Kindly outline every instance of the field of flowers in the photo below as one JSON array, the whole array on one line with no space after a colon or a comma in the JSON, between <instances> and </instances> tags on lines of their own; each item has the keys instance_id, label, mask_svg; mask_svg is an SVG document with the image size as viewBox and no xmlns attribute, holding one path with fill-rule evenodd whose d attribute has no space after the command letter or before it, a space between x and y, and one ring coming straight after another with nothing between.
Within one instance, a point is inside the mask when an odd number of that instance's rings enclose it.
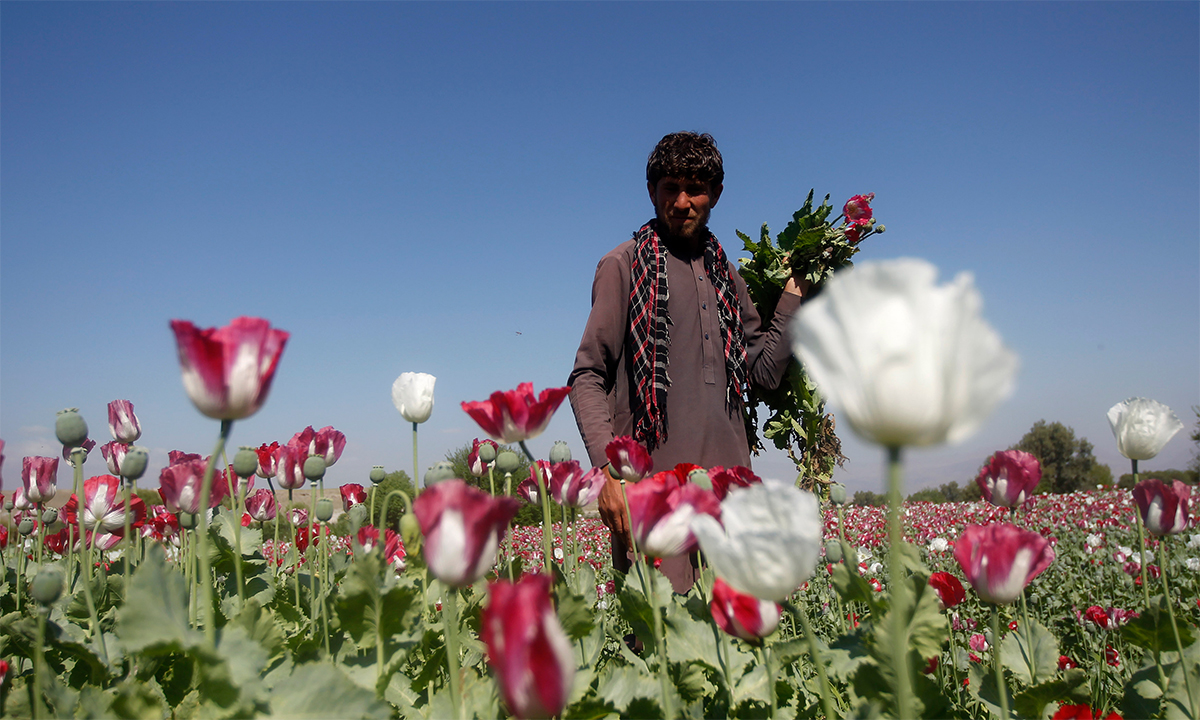
<instances>
[{"instance_id":1,"label":"field of flowers","mask_svg":"<svg viewBox=\"0 0 1200 720\"><path fill-rule=\"evenodd\" d=\"M234 423L253 415L265 400L288 335L253 317L206 331L174 320L184 387L198 411L220 423L212 455L173 453L153 485L132 404L118 399L109 405L110 442L100 448L112 473L84 479L82 461L96 444L78 410L60 412L54 427L74 479L69 500L56 508L58 457L23 457L20 488L3 499L7 517L0 530L0 712L15 717L230 718L597 718L718 717L1193 718L1200 716L1200 531L1195 522L1196 488L1148 478L1125 490L1033 496L1042 472L1035 456L1000 450L985 460L977 480L985 501L954 504L902 503L903 447L950 441L971 432L1010 389L1015 361L981 319L968 278L936 287L931 267L900 261L839 274L797 318L795 351L856 431L888 453L888 508L846 506L844 487L831 483L822 498L788 483L761 480L746 468L654 467L649 452L628 436L607 445L608 466L586 470L557 443L546 460L535 459L524 442L542 433L569 388L534 389L527 383L462 407L490 439L476 442L467 463L488 491L448 475L449 463L435 463L416 497L346 485L326 496L323 478L347 442L334 428L304 428L288 441L225 453ZM1134 473L1183 427L1168 407L1135 397L1109 410L1114 436ZM404 373L393 387L393 402L416 434L432 409L433 376ZM614 500L628 527L634 562L626 574L612 568L608 530L581 510ZM692 562L694 584L680 593L659 569L659 561ZM839 364L838 358L870 353L887 348L879 375L858 376L872 363ZM524 502L541 508L541 528L510 525ZM396 528L382 523L393 500L406 509ZM282 494L308 487L307 505L285 505ZM567 523L550 523L552 504L562 505ZM948 377L931 388L913 378ZM915 336L875 338L881 329ZM885 307L888 323L870 316Z\"/></svg>"}]
</instances>

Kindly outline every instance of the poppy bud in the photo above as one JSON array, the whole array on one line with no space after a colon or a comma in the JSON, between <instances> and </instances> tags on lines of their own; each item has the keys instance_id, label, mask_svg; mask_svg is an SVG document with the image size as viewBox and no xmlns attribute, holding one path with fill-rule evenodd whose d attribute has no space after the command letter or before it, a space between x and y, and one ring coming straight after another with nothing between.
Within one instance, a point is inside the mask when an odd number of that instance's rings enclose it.
<instances>
[{"instance_id":1,"label":"poppy bud","mask_svg":"<svg viewBox=\"0 0 1200 720\"><path fill-rule=\"evenodd\" d=\"M830 540L825 543L825 552L827 560L832 563L839 563L843 558L843 551L840 542L836 540Z\"/></svg>"},{"instance_id":2,"label":"poppy bud","mask_svg":"<svg viewBox=\"0 0 1200 720\"><path fill-rule=\"evenodd\" d=\"M235 473L242 478L247 478L255 474L258 468L258 455L255 448L244 446L235 454L233 461L233 468Z\"/></svg>"},{"instance_id":3,"label":"poppy bud","mask_svg":"<svg viewBox=\"0 0 1200 720\"><path fill-rule=\"evenodd\" d=\"M51 565L43 568L39 571L32 584L30 589L32 597L43 606L49 606L61 596L63 588L63 578L62 571L56 566Z\"/></svg>"},{"instance_id":4,"label":"poppy bud","mask_svg":"<svg viewBox=\"0 0 1200 720\"><path fill-rule=\"evenodd\" d=\"M504 473L511 473L517 470L520 466L520 459L517 454L511 451L506 450L496 455L496 466L498 470Z\"/></svg>"},{"instance_id":5,"label":"poppy bud","mask_svg":"<svg viewBox=\"0 0 1200 720\"><path fill-rule=\"evenodd\" d=\"M19 533L24 536L30 535L34 529L34 522L32 518L27 517L22 519L17 528Z\"/></svg>"},{"instance_id":6,"label":"poppy bud","mask_svg":"<svg viewBox=\"0 0 1200 720\"><path fill-rule=\"evenodd\" d=\"M420 525L416 517L411 513L405 513L400 520L400 527L403 544L407 548L416 548L421 536Z\"/></svg>"},{"instance_id":7,"label":"poppy bud","mask_svg":"<svg viewBox=\"0 0 1200 720\"><path fill-rule=\"evenodd\" d=\"M885 232L886 228L886 226L881 224L874 226L874 231L877 233L881 233Z\"/></svg>"},{"instance_id":8,"label":"poppy bud","mask_svg":"<svg viewBox=\"0 0 1200 720\"><path fill-rule=\"evenodd\" d=\"M386 478L386 473L383 466L374 466L369 474L370 481L374 484L378 484Z\"/></svg>"},{"instance_id":9,"label":"poppy bud","mask_svg":"<svg viewBox=\"0 0 1200 720\"><path fill-rule=\"evenodd\" d=\"M711 479L705 469L701 468L697 468L688 473L688 481L706 490L711 491L713 487Z\"/></svg>"},{"instance_id":10,"label":"poppy bud","mask_svg":"<svg viewBox=\"0 0 1200 720\"><path fill-rule=\"evenodd\" d=\"M490 463L497 459L497 452L496 447L489 442L481 443L478 451L478 455L481 460L486 463Z\"/></svg>"},{"instance_id":11,"label":"poppy bud","mask_svg":"<svg viewBox=\"0 0 1200 720\"><path fill-rule=\"evenodd\" d=\"M307 458L303 464L303 473L306 478L313 481L319 480L323 478L326 470L326 460L320 456L313 455Z\"/></svg>"},{"instance_id":12,"label":"poppy bud","mask_svg":"<svg viewBox=\"0 0 1200 720\"><path fill-rule=\"evenodd\" d=\"M180 512L178 516L179 524L182 529L192 529L196 527L197 522L197 518L196 514L184 512Z\"/></svg>"},{"instance_id":13,"label":"poppy bud","mask_svg":"<svg viewBox=\"0 0 1200 720\"><path fill-rule=\"evenodd\" d=\"M844 505L846 502L846 489L844 485L840 483L832 483L829 489L831 502L836 505Z\"/></svg>"},{"instance_id":14,"label":"poppy bud","mask_svg":"<svg viewBox=\"0 0 1200 720\"><path fill-rule=\"evenodd\" d=\"M145 448L130 445L121 461L120 466L120 473L125 479L135 480L139 479L144 475L148 462L149 453Z\"/></svg>"},{"instance_id":15,"label":"poppy bud","mask_svg":"<svg viewBox=\"0 0 1200 720\"><path fill-rule=\"evenodd\" d=\"M572 458L570 449L564 441L556 441L551 448L549 455L549 459L552 464L570 461Z\"/></svg>"},{"instance_id":16,"label":"poppy bud","mask_svg":"<svg viewBox=\"0 0 1200 720\"><path fill-rule=\"evenodd\" d=\"M7 512L11 512L15 507L14 502L10 499L4 501L4 508Z\"/></svg>"},{"instance_id":17,"label":"poppy bud","mask_svg":"<svg viewBox=\"0 0 1200 720\"><path fill-rule=\"evenodd\" d=\"M441 461L433 465L429 468L424 476L424 486L428 487L445 480L453 479L456 473L452 464L446 461Z\"/></svg>"},{"instance_id":18,"label":"poppy bud","mask_svg":"<svg viewBox=\"0 0 1200 720\"><path fill-rule=\"evenodd\" d=\"M56 522L58 518L58 511L54 508L46 508L43 512L41 517L43 524L50 525Z\"/></svg>"},{"instance_id":19,"label":"poppy bud","mask_svg":"<svg viewBox=\"0 0 1200 720\"><path fill-rule=\"evenodd\" d=\"M333 512L333 505L331 500L327 498L319 498L316 504L316 517L321 522L327 522L331 519Z\"/></svg>"},{"instance_id":20,"label":"poppy bud","mask_svg":"<svg viewBox=\"0 0 1200 720\"><path fill-rule=\"evenodd\" d=\"M362 504L358 504L352 506L347 513L350 519L352 527L356 529L362 527L367 520L368 510L366 506Z\"/></svg>"},{"instance_id":21,"label":"poppy bud","mask_svg":"<svg viewBox=\"0 0 1200 720\"><path fill-rule=\"evenodd\" d=\"M55 428L57 438L64 446L73 447L80 446L88 437L88 428L86 423L78 412L78 408L69 408L58 412L56 417Z\"/></svg>"}]
</instances>

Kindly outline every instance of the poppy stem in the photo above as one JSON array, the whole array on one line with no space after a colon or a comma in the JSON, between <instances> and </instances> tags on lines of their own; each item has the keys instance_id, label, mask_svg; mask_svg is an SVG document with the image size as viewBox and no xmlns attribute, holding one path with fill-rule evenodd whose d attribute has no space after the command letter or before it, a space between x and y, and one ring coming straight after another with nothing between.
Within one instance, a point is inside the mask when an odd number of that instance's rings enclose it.
<instances>
[{"instance_id":1,"label":"poppy stem","mask_svg":"<svg viewBox=\"0 0 1200 720\"><path fill-rule=\"evenodd\" d=\"M906 615L910 612L907 580L902 558L903 526L901 503L902 499L901 448L896 446L888 448L889 539L889 574L891 605L890 614L892 637L891 643L893 671L896 677L897 716L903 718L915 717L912 705L912 693L908 655L908 639L909 629Z\"/></svg>"},{"instance_id":2,"label":"poppy stem","mask_svg":"<svg viewBox=\"0 0 1200 720\"><path fill-rule=\"evenodd\" d=\"M1160 542L1159 549L1161 556L1161 577L1165 602L1180 662L1192 717L1200 717L1200 709L1197 705L1190 679L1191 670L1185 657L1182 643L1176 622L1167 577L1169 564L1168 559L1167 542Z\"/></svg>"},{"instance_id":3,"label":"poppy stem","mask_svg":"<svg viewBox=\"0 0 1200 720\"><path fill-rule=\"evenodd\" d=\"M1000 658L999 646L1000 640L1000 628L999 609L998 605L993 605L992 614L992 645L991 649L993 664L1000 704L1002 720L1007 720L1011 717L1007 690Z\"/></svg>"},{"instance_id":4,"label":"poppy stem","mask_svg":"<svg viewBox=\"0 0 1200 720\"><path fill-rule=\"evenodd\" d=\"M420 480L418 472L418 423L414 422L412 423L413 443L413 473L412 482L414 487L418 487Z\"/></svg>"},{"instance_id":5,"label":"poppy stem","mask_svg":"<svg viewBox=\"0 0 1200 720\"><path fill-rule=\"evenodd\" d=\"M460 664L458 644L458 632L457 589L449 586L443 585L443 623L445 631L446 651L449 673L450 693L454 716L454 720L461 720L460 701Z\"/></svg>"},{"instance_id":6,"label":"poppy stem","mask_svg":"<svg viewBox=\"0 0 1200 720\"><path fill-rule=\"evenodd\" d=\"M200 510L196 529L199 543L197 555L199 560L199 583L201 590L201 616L204 627L206 643L210 649L215 646L215 616L213 608L213 585L211 563L208 554L208 512L210 508L212 487L217 459L222 454L233 425L233 420L226 419L221 421L219 436L214 450L207 463L201 486L200 499Z\"/></svg>"}]
</instances>

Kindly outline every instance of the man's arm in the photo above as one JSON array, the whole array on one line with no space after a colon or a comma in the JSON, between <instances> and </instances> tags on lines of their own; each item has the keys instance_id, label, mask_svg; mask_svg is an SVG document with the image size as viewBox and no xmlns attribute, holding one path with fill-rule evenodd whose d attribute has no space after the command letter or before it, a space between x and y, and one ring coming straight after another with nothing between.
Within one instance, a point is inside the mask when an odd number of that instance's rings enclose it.
<instances>
[{"instance_id":1,"label":"man's arm","mask_svg":"<svg viewBox=\"0 0 1200 720\"><path fill-rule=\"evenodd\" d=\"M603 257L597 267L592 290L592 308L576 355L575 364L568 382L571 388L569 396L578 427L593 466L601 467L608 463L604 450L614 437L613 418L608 396L614 385L619 371L628 324L629 268L617 250Z\"/></svg>"},{"instance_id":2,"label":"man's arm","mask_svg":"<svg viewBox=\"0 0 1200 720\"><path fill-rule=\"evenodd\" d=\"M629 267L617 251L603 257L597 267L593 284L592 307L569 381L571 389L569 396L578 427L593 466L602 467L608 464L605 449L615 435L609 397L619 371L628 324ZM617 538L626 539L629 529L618 480L610 474L598 500L601 519Z\"/></svg>"},{"instance_id":3,"label":"man's arm","mask_svg":"<svg viewBox=\"0 0 1200 720\"><path fill-rule=\"evenodd\" d=\"M774 316L765 324L750 300L745 283L740 274L734 271L733 276L740 301L746 340L750 382L760 387L773 389L779 386L792 355L788 328L791 319L806 297L811 294L811 286L807 280L798 281L794 278L790 278L775 308Z\"/></svg>"}]
</instances>

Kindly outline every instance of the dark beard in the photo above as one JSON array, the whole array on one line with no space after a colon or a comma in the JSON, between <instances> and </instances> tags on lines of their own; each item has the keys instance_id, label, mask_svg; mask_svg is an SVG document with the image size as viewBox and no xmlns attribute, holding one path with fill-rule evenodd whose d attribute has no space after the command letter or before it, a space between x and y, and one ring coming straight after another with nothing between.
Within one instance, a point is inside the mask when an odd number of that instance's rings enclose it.
<instances>
[{"instance_id":1,"label":"dark beard","mask_svg":"<svg viewBox=\"0 0 1200 720\"><path fill-rule=\"evenodd\" d=\"M709 232L706 224L707 217L701 219L701 222L697 223L690 232L676 233L672 231L666 218L656 212L656 223L655 230L669 247L685 247L697 253L702 249Z\"/></svg>"}]
</instances>

